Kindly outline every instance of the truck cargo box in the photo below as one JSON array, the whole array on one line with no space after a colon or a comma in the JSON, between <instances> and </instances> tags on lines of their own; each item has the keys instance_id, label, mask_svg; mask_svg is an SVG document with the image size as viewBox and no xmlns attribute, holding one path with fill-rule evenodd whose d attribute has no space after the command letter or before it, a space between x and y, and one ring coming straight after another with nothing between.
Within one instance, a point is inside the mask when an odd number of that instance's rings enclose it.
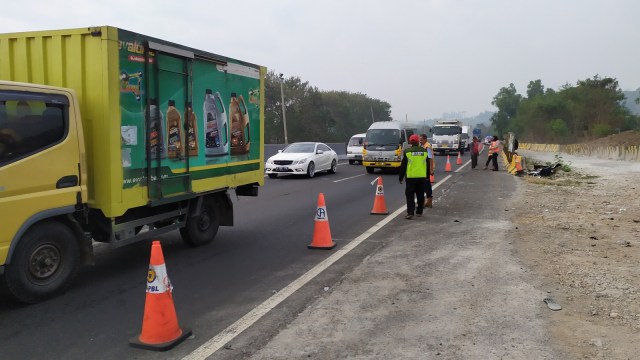
<instances>
[{"instance_id":1,"label":"truck cargo box","mask_svg":"<svg viewBox=\"0 0 640 360\"><path fill-rule=\"evenodd\" d=\"M131 208L192 198L201 193L264 183L264 80L267 68L109 26L77 29L0 34L0 80L4 80L58 86L75 90L78 97L86 150L85 156L90 206L101 210L106 217L118 217Z\"/></svg>"}]
</instances>

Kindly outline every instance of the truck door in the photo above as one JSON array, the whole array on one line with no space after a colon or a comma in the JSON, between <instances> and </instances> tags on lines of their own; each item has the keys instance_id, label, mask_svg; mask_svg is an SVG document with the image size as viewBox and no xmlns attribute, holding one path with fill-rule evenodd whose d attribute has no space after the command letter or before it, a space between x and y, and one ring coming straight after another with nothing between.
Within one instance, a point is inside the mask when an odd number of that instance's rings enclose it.
<instances>
[{"instance_id":1,"label":"truck door","mask_svg":"<svg viewBox=\"0 0 640 360\"><path fill-rule=\"evenodd\" d=\"M4 88L0 88L0 212L1 216L0 223L0 264L4 263L10 242L14 236L24 230L23 226L50 216L73 212L76 204L81 201L80 178L80 156L77 129L75 127L75 115L70 105L69 94L36 92L16 86L16 90Z\"/></svg>"},{"instance_id":2,"label":"truck door","mask_svg":"<svg viewBox=\"0 0 640 360\"><path fill-rule=\"evenodd\" d=\"M151 75L147 83L146 99L147 103L146 121L147 125L147 149L148 185L149 197L156 200L183 194L190 196L191 192L190 156L197 156L198 148L189 138L197 140L197 130L192 111L192 76L193 53L188 51L160 44L149 42L148 46L147 73Z\"/></svg>"}]
</instances>

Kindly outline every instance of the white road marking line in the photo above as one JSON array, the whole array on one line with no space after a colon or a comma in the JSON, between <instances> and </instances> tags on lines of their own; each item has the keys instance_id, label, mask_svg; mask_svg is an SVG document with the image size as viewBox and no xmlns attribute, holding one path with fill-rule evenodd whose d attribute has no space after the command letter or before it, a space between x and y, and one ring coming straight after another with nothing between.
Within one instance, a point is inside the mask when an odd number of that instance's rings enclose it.
<instances>
[{"instance_id":1,"label":"white road marking line","mask_svg":"<svg viewBox=\"0 0 640 360\"><path fill-rule=\"evenodd\" d=\"M338 250L326 259L295 280L228 327L183 358L183 360L194 360L205 359L210 356L261 318L296 291L367 239L397 216L406 210L406 206L403 206L398 209L367 230L362 234L346 245ZM451 174L447 176L435 184L432 188L435 189L441 184L451 178Z\"/></svg>"},{"instance_id":2,"label":"white road marking line","mask_svg":"<svg viewBox=\"0 0 640 360\"><path fill-rule=\"evenodd\" d=\"M345 178L338 180L337 180L332 181L335 183L351 179L366 175L367 174L361 174L359 175L354 176L346 178Z\"/></svg>"},{"instance_id":3,"label":"white road marking line","mask_svg":"<svg viewBox=\"0 0 640 360\"><path fill-rule=\"evenodd\" d=\"M469 164L470 164L471 160L468 160L467 162L462 165L455 171L453 172L458 172L463 169L463 168Z\"/></svg>"}]
</instances>

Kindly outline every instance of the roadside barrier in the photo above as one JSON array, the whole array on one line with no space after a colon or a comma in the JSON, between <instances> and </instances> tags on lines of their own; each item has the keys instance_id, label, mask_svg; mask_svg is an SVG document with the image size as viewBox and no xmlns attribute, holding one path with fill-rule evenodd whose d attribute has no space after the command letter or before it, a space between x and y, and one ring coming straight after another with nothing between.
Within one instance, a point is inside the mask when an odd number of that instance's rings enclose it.
<instances>
[{"instance_id":1,"label":"roadside barrier","mask_svg":"<svg viewBox=\"0 0 640 360\"><path fill-rule=\"evenodd\" d=\"M325 249L327 250L335 248L336 244L331 237L330 229L326 207L323 193L319 193L317 204L317 207L314 225L314 231L312 243L306 247L310 249Z\"/></svg>"},{"instance_id":2,"label":"roadside barrier","mask_svg":"<svg viewBox=\"0 0 640 360\"><path fill-rule=\"evenodd\" d=\"M447 159L445 167L445 172L451 172L452 170L451 164L450 161L450 155L447 155Z\"/></svg>"},{"instance_id":3,"label":"roadside barrier","mask_svg":"<svg viewBox=\"0 0 640 360\"><path fill-rule=\"evenodd\" d=\"M387 208L384 196L383 183L381 176L377 178L377 183L376 190L373 207L370 213L371 214L385 215L389 214L388 208Z\"/></svg>"},{"instance_id":4,"label":"roadside barrier","mask_svg":"<svg viewBox=\"0 0 640 360\"><path fill-rule=\"evenodd\" d=\"M570 144L566 145L522 143L519 146L520 149L526 150L546 152L561 152L573 155L580 155L615 160L636 161L640 161L640 145L601 146L597 146L585 144Z\"/></svg>"},{"instance_id":5,"label":"roadside barrier","mask_svg":"<svg viewBox=\"0 0 640 360\"><path fill-rule=\"evenodd\" d=\"M172 296L172 286L167 273L160 242L156 240L152 242L150 263L147 278L147 285L142 330L140 335L130 339L130 345L134 347L159 351L163 351L171 349L192 334L191 330L187 329L182 330L179 326Z\"/></svg>"}]
</instances>

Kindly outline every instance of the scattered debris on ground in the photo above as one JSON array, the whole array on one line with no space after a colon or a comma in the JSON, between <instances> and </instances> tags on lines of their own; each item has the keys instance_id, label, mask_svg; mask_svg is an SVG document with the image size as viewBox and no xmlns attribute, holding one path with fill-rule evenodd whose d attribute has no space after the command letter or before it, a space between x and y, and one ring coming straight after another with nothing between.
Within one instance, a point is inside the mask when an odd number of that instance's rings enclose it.
<instances>
[{"instance_id":1,"label":"scattered debris on ground","mask_svg":"<svg viewBox=\"0 0 640 360\"><path fill-rule=\"evenodd\" d=\"M562 311L554 312L550 318L556 346L567 349L579 358L633 359L640 354L640 252L640 186L637 172L622 173L609 171L605 168L582 168L577 164L562 159L562 155L554 155L563 165L562 169L547 177L523 176L523 202L516 210L515 251L537 281L540 288L553 295L554 300L562 306Z\"/></svg>"}]
</instances>

